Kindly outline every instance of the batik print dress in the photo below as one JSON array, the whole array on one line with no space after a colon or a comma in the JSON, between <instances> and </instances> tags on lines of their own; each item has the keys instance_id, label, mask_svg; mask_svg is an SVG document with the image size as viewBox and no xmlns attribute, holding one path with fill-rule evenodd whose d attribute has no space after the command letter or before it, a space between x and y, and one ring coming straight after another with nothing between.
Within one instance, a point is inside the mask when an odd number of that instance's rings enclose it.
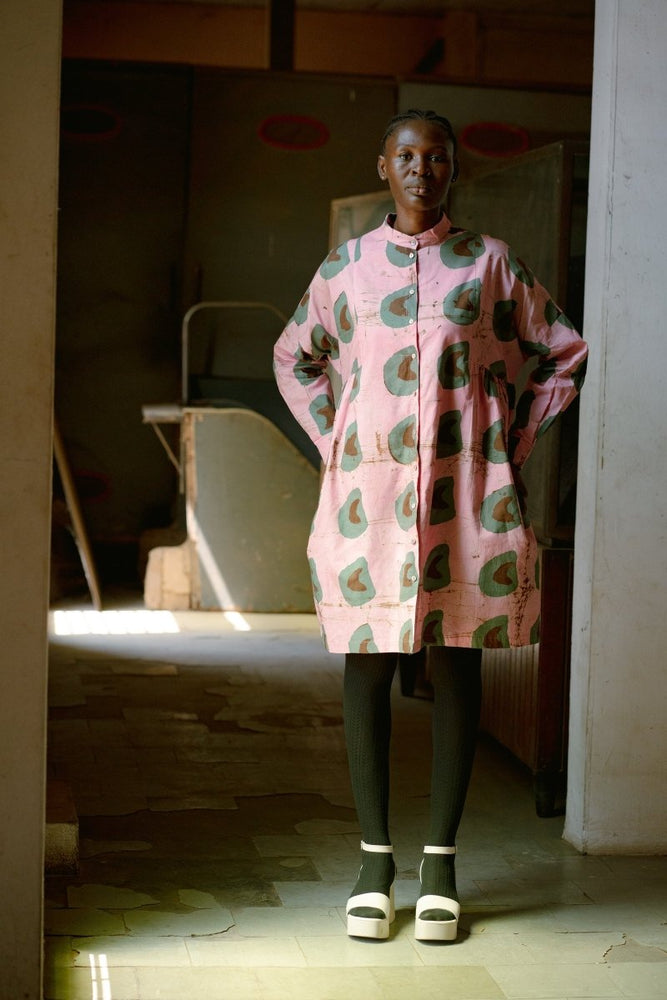
<instances>
[{"instance_id":1,"label":"batik print dress","mask_svg":"<svg viewBox=\"0 0 667 1000\"><path fill-rule=\"evenodd\" d=\"M539 561L535 535L523 516L514 479L538 437L575 396L583 379L587 346L539 282L503 241L454 228L445 216L433 229L412 237L396 231L389 216L379 228L330 252L275 346L274 371L283 398L320 451L324 466L321 493L308 545L315 603L325 645L331 652L413 652L424 646L505 647L532 644L539 639ZM518 400L514 388L527 362L534 366Z\"/></svg>"}]
</instances>

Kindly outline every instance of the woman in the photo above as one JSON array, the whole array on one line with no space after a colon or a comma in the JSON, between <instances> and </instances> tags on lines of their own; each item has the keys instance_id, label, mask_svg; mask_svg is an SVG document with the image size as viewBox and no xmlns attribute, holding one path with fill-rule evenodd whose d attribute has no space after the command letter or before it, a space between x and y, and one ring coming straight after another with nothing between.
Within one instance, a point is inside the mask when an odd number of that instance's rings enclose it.
<instances>
[{"instance_id":1,"label":"woman","mask_svg":"<svg viewBox=\"0 0 667 1000\"><path fill-rule=\"evenodd\" d=\"M388 822L390 690L398 656L428 647L434 691L430 837L421 864L415 931L419 940L455 940L460 910L454 872L455 839L470 778L481 702L481 649L535 643L539 635L539 567L536 540L523 514L520 471L538 436L573 399L582 383L587 347L529 269L499 240L454 228L441 207L458 173L456 137L448 120L430 111L411 110L391 120L382 141L377 173L389 186L397 210L377 229L330 252L277 343L274 356L277 384L292 412L319 449L324 463L321 492L308 549L316 607L324 641L329 651L345 653L344 702L345 732L352 785L363 838L361 870L347 907L348 934L372 938L387 938L393 914L394 865ZM514 387L528 360L533 366L518 401Z\"/></svg>"}]
</instances>

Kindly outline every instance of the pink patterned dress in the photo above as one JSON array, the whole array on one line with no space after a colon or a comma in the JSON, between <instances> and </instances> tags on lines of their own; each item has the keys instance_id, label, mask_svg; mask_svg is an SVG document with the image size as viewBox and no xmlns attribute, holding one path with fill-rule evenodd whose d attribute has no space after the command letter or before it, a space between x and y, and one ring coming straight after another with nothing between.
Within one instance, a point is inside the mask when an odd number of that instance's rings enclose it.
<instances>
[{"instance_id":1,"label":"pink patterned dress","mask_svg":"<svg viewBox=\"0 0 667 1000\"><path fill-rule=\"evenodd\" d=\"M515 484L515 470L521 467L538 437L577 394L584 377L587 346L543 287L503 241L455 228L444 216L435 228L412 237L393 229L391 216L377 229L338 247L328 255L275 346L274 367L278 386L291 411L319 449L324 465L321 492L308 546L316 609L325 645L331 652L413 652L424 646L505 647L537 643L539 636L539 560L535 535L525 520ZM528 361L532 367L518 400L514 388Z\"/></svg>"}]
</instances>

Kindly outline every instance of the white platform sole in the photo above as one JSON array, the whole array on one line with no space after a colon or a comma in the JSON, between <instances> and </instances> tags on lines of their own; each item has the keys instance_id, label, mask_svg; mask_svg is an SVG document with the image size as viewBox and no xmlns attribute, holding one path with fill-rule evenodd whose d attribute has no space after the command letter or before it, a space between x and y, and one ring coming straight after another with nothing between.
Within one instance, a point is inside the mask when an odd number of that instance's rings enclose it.
<instances>
[{"instance_id":1,"label":"white platform sole","mask_svg":"<svg viewBox=\"0 0 667 1000\"><path fill-rule=\"evenodd\" d=\"M346 905L347 927L347 936L381 940L388 938L390 926L395 917L394 892L394 884L391 885L389 896L378 892L369 892L350 897ZM383 917L366 917L353 914L349 911L357 908L371 908L381 911Z\"/></svg>"}]
</instances>

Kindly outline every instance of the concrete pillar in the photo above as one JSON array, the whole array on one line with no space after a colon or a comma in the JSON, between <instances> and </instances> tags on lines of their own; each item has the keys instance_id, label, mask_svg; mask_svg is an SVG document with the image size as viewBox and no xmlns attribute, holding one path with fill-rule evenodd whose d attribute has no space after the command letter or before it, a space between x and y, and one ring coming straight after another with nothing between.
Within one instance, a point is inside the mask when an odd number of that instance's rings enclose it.
<instances>
[{"instance_id":1,"label":"concrete pillar","mask_svg":"<svg viewBox=\"0 0 667 1000\"><path fill-rule=\"evenodd\" d=\"M41 988L46 682L46 640L50 538L51 434L55 276L58 111L61 15L59 0L3 0L0 9L0 302L0 450L2 473L0 488L0 806L0 886L0 997L16 1000L39 1000Z\"/></svg>"},{"instance_id":2,"label":"concrete pillar","mask_svg":"<svg viewBox=\"0 0 667 1000\"><path fill-rule=\"evenodd\" d=\"M573 663L568 802L565 837L580 850L592 853L663 853L667 847L667 704L665 624L667 620L667 460L664 441L667 424L667 395L664 376L667 267L667 130L664 110L667 105L667 4L662 0L599 0L596 6L592 136L584 332L591 348L589 374L582 398L573 634Z\"/></svg>"}]
</instances>

